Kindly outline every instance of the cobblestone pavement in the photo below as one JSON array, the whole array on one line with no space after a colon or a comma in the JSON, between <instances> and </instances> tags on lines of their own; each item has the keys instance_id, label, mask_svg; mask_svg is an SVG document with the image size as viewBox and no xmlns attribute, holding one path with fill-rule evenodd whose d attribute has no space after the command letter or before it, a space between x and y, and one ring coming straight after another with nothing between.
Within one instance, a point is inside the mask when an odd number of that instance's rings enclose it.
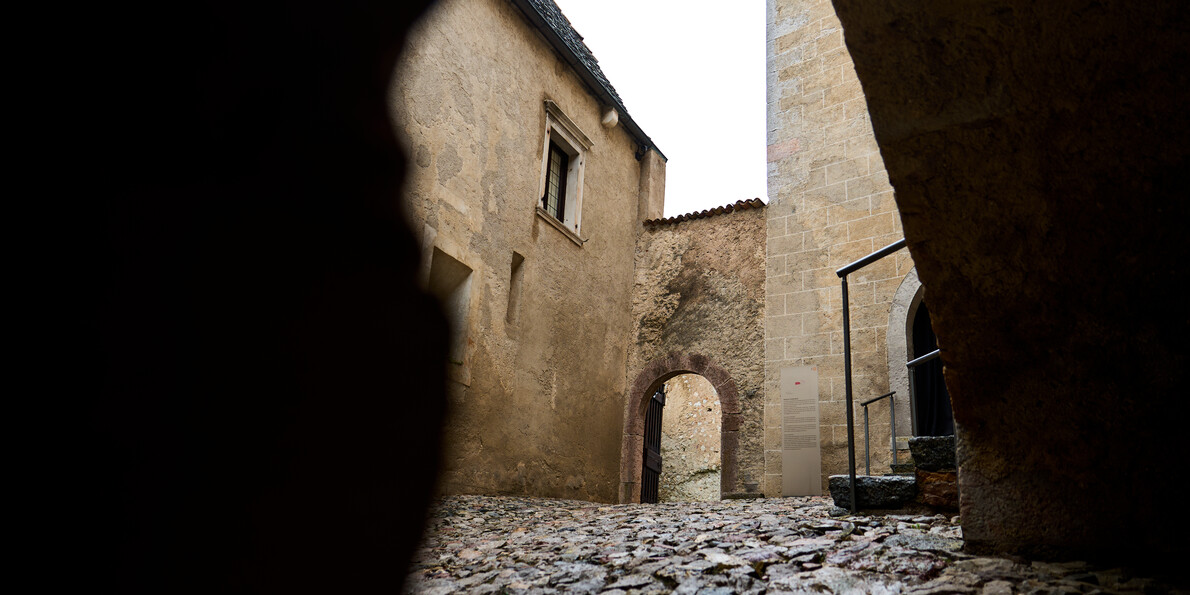
<instances>
[{"instance_id":1,"label":"cobblestone pavement","mask_svg":"<svg viewBox=\"0 0 1190 595\"><path fill-rule=\"evenodd\" d=\"M1095 568L1080 562L1055 564L962 554L961 528L956 517L903 515L830 517L831 500L819 497L785 498L649 505L607 505L578 501L499 497L455 496L438 501L405 588L407 593L442 595L448 593L602 593L610 595L649 593L727 594L732 593L901 593L918 595L1044 593L1179 593L1156 579L1132 576L1125 569Z\"/></svg>"}]
</instances>

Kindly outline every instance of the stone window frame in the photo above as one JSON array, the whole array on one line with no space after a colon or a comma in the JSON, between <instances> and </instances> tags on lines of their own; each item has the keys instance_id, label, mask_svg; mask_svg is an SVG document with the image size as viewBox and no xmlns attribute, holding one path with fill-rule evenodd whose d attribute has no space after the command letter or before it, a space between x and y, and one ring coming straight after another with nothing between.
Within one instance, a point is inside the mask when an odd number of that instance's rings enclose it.
<instances>
[{"instance_id":1,"label":"stone window frame","mask_svg":"<svg viewBox=\"0 0 1190 595\"><path fill-rule=\"evenodd\" d=\"M538 216L560 231L580 247L587 241L580 236L582 213L585 161L593 143L585 133L551 100L544 100L545 132L543 139L541 171L536 210ZM555 145L568 155L568 166L565 175L565 198L561 206L562 216L560 220L544 208L547 185L549 181L550 145Z\"/></svg>"}]
</instances>

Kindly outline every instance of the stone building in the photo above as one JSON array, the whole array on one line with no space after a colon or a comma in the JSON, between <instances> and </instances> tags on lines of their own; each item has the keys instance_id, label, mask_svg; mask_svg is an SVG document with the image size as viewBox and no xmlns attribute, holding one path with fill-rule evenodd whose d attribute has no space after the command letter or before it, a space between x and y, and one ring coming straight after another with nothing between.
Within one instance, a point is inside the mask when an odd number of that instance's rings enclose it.
<instances>
[{"instance_id":1,"label":"stone building","mask_svg":"<svg viewBox=\"0 0 1190 595\"><path fill-rule=\"evenodd\" d=\"M900 215L868 113L866 100L843 38L843 30L829 0L785 0L769 3L768 44L769 204L767 228L765 341L767 414L765 420L766 495L819 493L830 474L846 473L848 464L842 323L842 294L837 269L903 238ZM906 361L925 352L914 353L912 328L928 316L921 306L924 293L906 248L852 274L849 289L854 397L858 403L894 391L898 438L932 432L916 419L928 407L910 401ZM797 404L796 385L805 385L808 377L817 383L818 438L787 431L797 420L784 414ZM887 471L891 458L889 399L870 406L872 462L881 472Z\"/></svg>"},{"instance_id":2,"label":"stone building","mask_svg":"<svg viewBox=\"0 0 1190 595\"><path fill-rule=\"evenodd\" d=\"M449 492L534 495L614 502L619 496L621 449L628 346L632 335L635 247L645 219L661 217L663 203L665 158L633 120L584 43L551 0L449 0L439 3L417 27L400 62L390 102L412 158L407 180L408 214L421 241L424 283L442 299L454 324L449 367L450 395L442 489Z\"/></svg>"},{"instance_id":3,"label":"stone building","mask_svg":"<svg viewBox=\"0 0 1190 595\"><path fill-rule=\"evenodd\" d=\"M934 2L903 9L841 0L768 0L769 204L746 200L712 211L662 220L664 158L633 122L578 37L548 0L445 2L419 32L392 98L413 155L410 214L421 232L426 283L444 298L461 324L454 334L452 406L444 489L637 502L641 494L647 408L658 387L684 374L700 374L715 390L720 414L720 493L756 485L767 496L816 492L848 467L840 267L905 237L908 246L849 277L855 400L897 392L870 407L873 472L883 472L905 436L951 430L928 419L952 420L957 439L964 526L970 545L1037 553L1103 551L1128 523L1152 523L1155 505L1172 486L1161 470L1173 467L1168 398L1184 380L1185 348L1174 338L1185 325L1171 279L1185 272L1184 242L1166 222L1185 218L1174 173L1184 161L1185 120L1166 72L1176 72L1184 36L1185 10L1161 1L1132 14L1122 4L1089 2L1080 10L997 0L960 7ZM909 400L904 363L940 345L946 381L934 403L953 403L953 412ZM1083 23L1036 45L1029 32L1054 21ZM551 168L550 140L557 139L565 167ZM1099 31L1116 32L1109 53L1098 50ZM1143 542L1168 550L1169 539L1153 533ZM1128 383L1118 361L1145 372ZM1078 495L1089 486L1101 497L1091 504ZM559 185L553 199L545 189L552 174Z\"/></svg>"},{"instance_id":4,"label":"stone building","mask_svg":"<svg viewBox=\"0 0 1190 595\"><path fill-rule=\"evenodd\" d=\"M901 237L900 222L860 90L833 13L786 19L770 27L770 120L770 194L774 202L742 201L715 210L662 220L665 159L633 121L578 34L549 0L442 2L416 30L399 67L391 104L413 158L408 209L423 248L423 281L443 300L455 325L450 364L452 418L447 428L443 489L452 492L517 493L611 501L640 499L647 403L660 386L680 374L700 374L716 392L721 493L751 488L769 495L818 493L827 475L846 471L838 267ZM855 278L852 295L857 394L869 397L896 387L903 397L908 330L923 295L906 250ZM813 457L790 459L781 371L796 368L815 376ZM889 445L888 401L874 406L872 444ZM909 399L897 400L901 435L913 434ZM874 463L887 468L890 448L873 448Z\"/></svg>"},{"instance_id":5,"label":"stone building","mask_svg":"<svg viewBox=\"0 0 1190 595\"><path fill-rule=\"evenodd\" d=\"M100 385L82 409L87 428L61 458L74 500L60 510L79 541L81 575L151 593L191 576L210 591L254 583L298 590L373 586L415 548L433 467L446 332L412 279L417 250L390 206L404 178L425 253L422 275L462 323L454 332L446 489L632 501L639 493L641 404L665 381L693 371L710 381L720 401L723 481L734 490L760 469L768 496L785 490L785 369L818 368L805 385L829 472L837 468L834 291L819 276L888 235L883 195L891 182L916 277L925 285L954 409L964 538L971 549L1157 563L1186 549L1170 520L1185 452L1187 321L1182 279L1190 275L1186 234L1190 123L1186 110L1190 10L1184 2L977 0L912 2L769 0L772 205L659 223L665 160L638 128L549 0L445 2L421 25L386 107L376 86L422 2L178 15L167 34L108 10L64 40L97 57L81 65L85 79L119 91L94 96L104 115L50 137L89 140L85 192L105 198L100 240L79 252L101 262L95 335L76 360ZM893 336L917 299L909 261L902 253L861 298L857 367L871 391L898 386L895 373L881 381L881 327L888 361L898 362ZM729 314L703 317L731 334L720 345L688 330L710 303ZM567 176L539 212L555 137ZM392 142L386 112L395 112L412 162ZM714 248L732 226L742 250Z\"/></svg>"}]
</instances>

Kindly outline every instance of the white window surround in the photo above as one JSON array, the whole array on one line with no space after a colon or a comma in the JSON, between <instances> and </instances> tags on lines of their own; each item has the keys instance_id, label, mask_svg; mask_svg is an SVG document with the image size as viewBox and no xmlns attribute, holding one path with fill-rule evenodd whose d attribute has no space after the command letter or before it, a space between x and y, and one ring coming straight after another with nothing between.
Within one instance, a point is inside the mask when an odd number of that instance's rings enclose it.
<instances>
[{"instance_id":1,"label":"white window surround","mask_svg":"<svg viewBox=\"0 0 1190 595\"><path fill-rule=\"evenodd\" d=\"M543 138L540 182L536 200L537 214L562 232L573 241L580 246L585 242L580 236L582 208L583 175L586 156L593 143L570 118L566 116L553 100L545 100L546 133ZM563 220L559 221L542 208L541 198L546 192L549 147L551 140L569 155L569 162L566 174L565 205L563 212Z\"/></svg>"}]
</instances>

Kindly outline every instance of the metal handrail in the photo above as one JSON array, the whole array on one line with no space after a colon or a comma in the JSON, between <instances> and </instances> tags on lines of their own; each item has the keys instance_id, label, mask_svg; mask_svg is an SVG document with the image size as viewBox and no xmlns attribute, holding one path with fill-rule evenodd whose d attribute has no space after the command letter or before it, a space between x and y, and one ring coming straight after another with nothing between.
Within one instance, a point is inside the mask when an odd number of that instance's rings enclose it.
<instances>
[{"instance_id":1,"label":"metal handrail","mask_svg":"<svg viewBox=\"0 0 1190 595\"><path fill-rule=\"evenodd\" d=\"M907 362L906 366L910 369L927 362L940 357L941 349L937 349L929 353L913 360Z\"/></svg>"},{"instance_id":2,"label":"metal handrail","mask_svg":"<svg viewBox=\"0 0 1190 595\"><path fill-rule=\"evenodd\" d=\"M841 268L836 271L841 280L843 312L843 327L845 378L846 414L848 433L849 473L851 501L851 512L855 515L858 511L857 504L855 450L854 435L853 389L852 382L850 341L850 326L847 275L890 254L906 246L906 239L901 239L852 263Z\"/></svg>"},{"instance_id":3,"label":"metal handrail","mask_svg":"<svg viewBox=\"0 0 1190 595\"><path fill-rule=\"evenodd\" d=\"M906 240L902 239L872 253L837 270L836 272L839 277L844 277L848 274L879 260L884 257L897 251L906 246Z\"/></svg>"},{"instance_id":4,"label":"metal handrail","mask_svg":"<svg viewBox=\"0 0 1190 595\"><path fill-rule=\"evenodd\" d=\"M870 475L869 419L868 408L870 404L888 397L890 403L889 407L890 415L890 443L893 454L893 464L899 464L898 456L895 443L895 400L894 396L897 391L890 391L890 392L861 403L864 409L865 437L865 474Z\"/></svg>"},{"instance_id":5,"label":"metal handrail","mask_svg":"<svg viewBox=\"0 0 1190 595\"><path fill-rule=\"evenodd\" d=\"M867 401L861 402L860 405L865 407L872 403L876 402L885 398L889 398L895 395L896 391L892 391L885 394L874 398Z\"/></svg>"}]
</instances>

